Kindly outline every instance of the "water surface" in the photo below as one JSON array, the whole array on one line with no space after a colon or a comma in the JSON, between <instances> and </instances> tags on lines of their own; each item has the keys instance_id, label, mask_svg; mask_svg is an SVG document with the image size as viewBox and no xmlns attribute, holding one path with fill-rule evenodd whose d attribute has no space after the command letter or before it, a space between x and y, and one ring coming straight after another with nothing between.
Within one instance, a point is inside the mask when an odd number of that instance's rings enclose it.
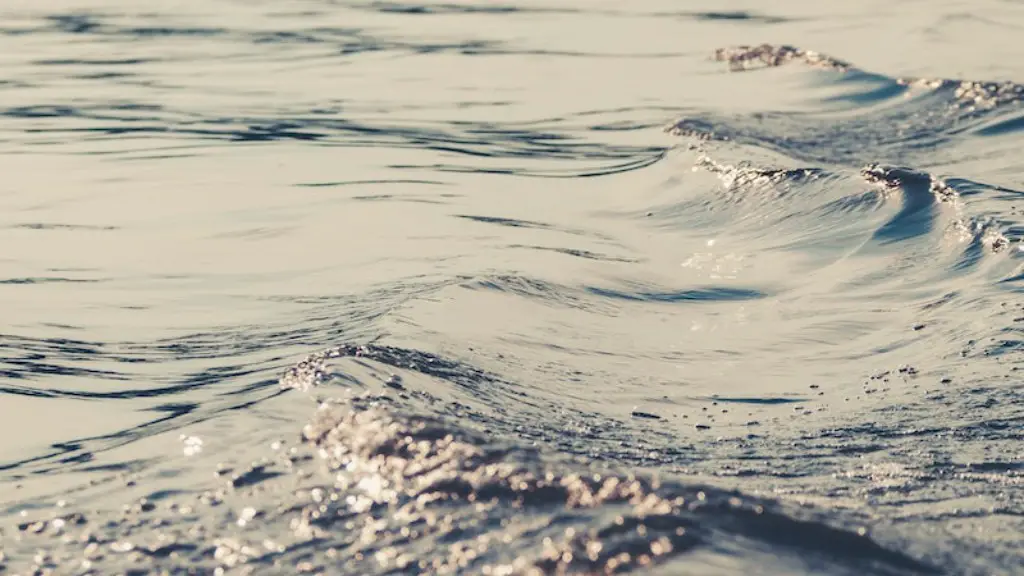
<instances>
[{"instance_id":1,"label":"water surface","mask_svg":"<svg viewBox=\"0 0 1024 576\"><path fill-rule=\"evenodd\" d=\"M1023 525L1024 169L1020 154L1024 10L1013 2L744 3L606 2L443 3L212 1L140 8L129 2L63 1L0 8L0 292L4 313L0 337L0 565L13 572L102 573L127 570L370 573L1014 574L1020 572Z\"/></svg>"}]
</instances>

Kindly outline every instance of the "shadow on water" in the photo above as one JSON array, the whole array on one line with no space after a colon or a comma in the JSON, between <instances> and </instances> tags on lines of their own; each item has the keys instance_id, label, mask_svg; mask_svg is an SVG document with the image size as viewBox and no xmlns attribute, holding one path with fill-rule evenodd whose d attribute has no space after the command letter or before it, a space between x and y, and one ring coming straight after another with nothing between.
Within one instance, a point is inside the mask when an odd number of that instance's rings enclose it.
<instances>
[{"instance_id":1,"label":"shadow on water","mask_svg":"<svg viewBox=\"0 0 1024 576\"><path fill-rule=\"evenodd\" d=\"M542 123L521 124L465 121L405 122L393 118L402 105L394 103L387 111L386 120L371 120L333 104L297 110L247 111L218 116L156 103L162 96L185 88L166 78L146 77L175 56L105 57L53 57L32 59L29 69L48 69L47 78L66 72L67 77L96 79L115 86L122 81L153 94L153 101L83 102L80 97L68 102L39 102L0 109L0 116L11 120L2 133L18 146L52 146L75 142L122 140L126 138L230 143L301 142L326 146L408 148L482 159L589 162L589 166L566 169L506 162L494 167L465 164L392 165L392 168L424 168L442 172L473 172L568 178L605 175L645 168L661 160L669 147L613 144L580 137L579 127L568 125L592 117L594 134L639 129L653 124L638 125L630 110L587 111ZM467 56L519 55L552 55L607 58L614 55L549 51L520 48L493 41L436 42L384 38L359 28L321 26L286 30L256 30L211 26L168 25L164 16L149 14L117 15L98 12L56 14L30 21L28 26L0 28L0 34L23 36L59 34L90 38L131 47L156 40L189 42L198 39L237 46L247 55L255 46L278 45L271 54L259 51L259 59L288 58L286 46L298 48L315 46L320 56L338 59L369 53L430 54L449 52ZM371 2L360 7L370 11L406 14L507 14L550 10L498 6L476 7L452 4L428 5ZM480 106L480 102L451 102L445 108ZM47 80L35 75L24 79L30 85ZM122 152L84 152L130 156ZM489 108L510 103L489 102ZM217 59L245 58L237 54ZM627 120L609 121L609 116Z\"/></svg>"},{"instance_id":2,"label":"shadow on water","mask_svg":"<svg viewBox=\"0 0 1024 576\"><path fill-rule=\"evenodd\" d=\"M587 287L586 290L590 293L604 297L621 300L671 303L693 301L722 301L753 300L767 297L764 293L756 290L726 287L721 287L672 291L655 291L641 290L630 292L594 287Z\"/></svg>"},{"instance_id":3,"label":"shadow on water","mask_svg":"<svg viewBox=\"0 0 1024 576\"><path fill-rule=\"evenodd\" d=\"M665 158L667 147L617 145L598 141L586 141L558 131L558 125L533 129L487 123L450 122L436 126L404 126L392 123L372 124L361 121L327 117L312 111L298 115L284 113L272 116L199 117L193 114L177 113L156 105L133 103L110 105L77 106L53 105L33 105L0 110L0 116L13 119L52 120L55 127L45 127L35 123L23 129L25 135L61 135L74 140L111 140L125 137L250 143L292 141L307 142L319 145L362 148L377 147L420 149L484 159L525 159L545 162L568 161L597 163L597 167L544 170L524 167L492 168L473 165L402 166L406 168L430 168L437 172L469 172L557 177L598 176L645 168ZM68 127L67 120L81 121L87 126ZM47 141L36 145L54 145L59 142Z\"/></svg>"},{"instance_id":4,"label":"shadow on water","mask_svg":"<svg viewBox=\"0 0 1024 576\"><path fill-rule=\"evenodd\" d=\"M933 231L939 213L936 195L932 189L932 179L930 175L901 168L890 168L886 169L870 168L864 171L870 181L882 182L903 192L903 202L899 212L875 231L873 238L883 244L900 242L914 237L926 235Z\"/></svg>"},{"instance_id":5,"label":"shadow on water","mask_svg":"<svg viewBox=\"0 0 1024 576\"><path fill-rule=\"evenodd\" d=\"M28 474L36 476L61 472L86 471L78 465L93 462L98 455L128 445L134 444L146 438L206 421L231 412L245 410L285 393L277 387L277 380L273 379L247 386L245 392L250 395L246 400L232 403L227 402L205 401L202 406L192 403L162 404L144 410L164 414L152 420L109 434L75 439L74 441L54 443L50 450L35 456L11 462L0 463L0 471L9 474L9 479L16 479ZM106 463L102 465L108 469L125 469L142 465L141 460L133 463ZM121 400L137 397L128 393L94 397L94 399ZM150 396L159 396L178 393L181 389L156 391ZM166 459L166 455L155 456L150 460L157 461ZM11 393L9 389L0 388L0 393ZM250 394L269 389L266 393Z\"/></svg>"},{"instance_id":6,"label":"shadow on water","mask_svg":"<svg viewBox=\"0 0 1024 576\"><path fill-rule=\"evenodd\" d=\"M430 283L411 281L403 285L391 285L365 294L319 298L276 298L272 300L304 305L304 313L273 324L228 327L147 342L108 342L63 338L29 337L12 334L0 334L0 378L8 381L0 386L0 394L58 401L80 402L84 410L90 402L123 403L131 410L159 413L159 417L115 432L54 443L50 450L11 462L0 462L0 469L12 474L70 471L67 465L93 461L95 456L157 434L200 423L234 411L240 411L278 396L277 377L297 354L322 346L323 342L360 338L371 342L382 334L377 324L400 302L433 292L454 282L446 281Z\"/></svg>"},{"instance_id":7,"label":"shadow on water","mask_svg":"<svg viewBox=\"0 0 1024 576\"><path fill-rule=\"evenodd\" d=\"M389 13L415 15L475 14L495 14L552 13L575 12L572 10L560 10L556 8L542 7L529 7L497 4L481 5L439 3L435 4L387 2L371 2L357 5L361 9L384 13Z\"/></svg>"},{"instance_id":8,"label":"shadow on water","mask_svg":"<svg viewBox=\"0 0 1024 576\"><path fill-rule=\"evenodd\" d=\"M803 20L803 18L788 17L768 15L745 11L699 11L695 12L666 12L657 14L658 16L677 17L699 21L720 22L760 25L772 25Z\"/></svg>"},{"instance_id":9,"label":"shadow on water","mask_svg":"<svg viewBox=\"0 0 1024 576\"><path fill-rule=\"evenodd\" d=\"M75 36L92 36L128 42L165 39L176 40L206 39L254 45L270 44L320 47L329 49L332 56L347 58L362 54L387 52L411 55L450 53L468 56L518 55L576 57L615 57L632 58L638 56L631 54L601 53L521 48L499 41L478 39L450 42L418 41L374 35L365 29L325 26L319 26L297 30L252 30L219 27L152 25L126 25L117 22L124 18L96 11L48 15L42 24L28 28L0 28L0 35L19 36L60 33ZM457 5L405 5L386 3L372 3L362 7L368 11L410 16L434 14L439 15L470 14L504 16L513 16L520 13L572 14L573 10L516 8L498 6L476 7ZM140 64L157 60L142 59L135 62L117 60L114 64ZM135 17L141 20L153 19L160 20L160 16L141 14ZM679 54L666 53L641 56L672 58ZM86 60L67 60L66 64L97 64Z\"/></svg>"}]
</instances>

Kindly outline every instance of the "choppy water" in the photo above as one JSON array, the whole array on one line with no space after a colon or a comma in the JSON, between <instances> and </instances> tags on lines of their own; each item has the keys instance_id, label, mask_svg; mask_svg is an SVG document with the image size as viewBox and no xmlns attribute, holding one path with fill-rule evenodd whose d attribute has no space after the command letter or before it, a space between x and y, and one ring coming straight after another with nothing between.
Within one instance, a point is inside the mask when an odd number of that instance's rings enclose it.
<instances>
[{"instance_id":1,"label":"choppy water","mask_svg":"<svg viewBox=\"0 0 1024 576\"><path fill-rule=\"evenodd\" d=\"M4 311L0 339L0 573L308 573L1024 574L1024 160L1021 154L1024 9L1016 2L712 3L586 1L434 4L209 0L163 4L62 0L0 7L0 294Z\"/></svg>"}]
</instances>

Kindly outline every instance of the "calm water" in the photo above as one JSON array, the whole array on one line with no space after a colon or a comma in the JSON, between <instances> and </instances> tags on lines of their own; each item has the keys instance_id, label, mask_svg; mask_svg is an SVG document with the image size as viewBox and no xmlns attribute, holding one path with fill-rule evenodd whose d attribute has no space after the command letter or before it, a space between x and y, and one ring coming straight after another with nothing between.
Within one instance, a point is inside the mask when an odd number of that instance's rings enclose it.
<instances>
[{"instance_id":1,"label":"calm water","mask_svg":"<svg viewBox=\"0 0 1024 576\"><path fill-rule=\"evenodd\" d=\"M1024 138L1023 4L1004 1L811 3L543 1L424 4L333 1L214 0L167 3L63 0L5 3L0 15L0 573L296 573L1023 574L1024 570Z\"/></svg>"}]
</instances>

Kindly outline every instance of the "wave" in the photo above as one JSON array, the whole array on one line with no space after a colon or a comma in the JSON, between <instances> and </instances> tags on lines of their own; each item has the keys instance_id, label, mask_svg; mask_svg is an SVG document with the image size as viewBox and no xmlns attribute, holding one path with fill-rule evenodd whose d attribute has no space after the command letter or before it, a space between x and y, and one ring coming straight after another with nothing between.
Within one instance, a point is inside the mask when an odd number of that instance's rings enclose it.
<instances>
[{"instance_id":1,"label":"wave","mask_svg":"<svg viewBox=\"0 0 1024 576\"><path fill-rule=\"evenodd\" d=\"M870 74L845 61L814 51L787 45L762 44L757 46L740 46L717 49L713 59L728 63L732 71L744 71L764 67L775 67L794 62L843 73L853 73ZM988 109L1021 101L1024 97L1024 85L1009 81L996 82L925 78L893 78L898 85L931 90L951 92L957 104L962 107L976 109Z\"/></svg>"},{"instance_id":2,"label":"wave","mask_svg":"<svg viewBox=\"0 0 1024 576\"><path fill-rule=\"evenodd\" d=\"M890 104L883 107L858 107L853 114L764 112L725 118L704 112L687 115L666 127L667 132L692 139L688 148L696 153L693 169L719 175L726 193L712 200L700 200L712 207L759 200L763 215L769 203L775 207L798 187L804 199L791 201L788 210L811 200L808 196L826 197L826 187L840 186L846 191L854 174L884 192L880 198L851 190L841 198L829 198L829 210L867 203L880 210L886 197L899 194L900 211L875 231L875 239L883 242L907 240L924 235L954 239L954 243L980 247L983 252L1015 252L1022 237L1016 219L1006 217L1014 211L990 206L992 200L1024 198L1024 192L993 184L985 184L954 176L940 176L910 166L918 162L933 163L937 151L958 145L964 134L1000 134L1017 118L1001 121L1024 97L1024 86L1011 82L889 78L871 75L883 84L927 91L929 98L900 89L886 96ZM847 76L868 75L849 63L824 54L787 45L766 45L723 48L714 53L715 60L727 62L732 70L744 71L798 62ZM820 209L786 213L784 217L809 225L814 217L829 219ZM976 259L965 253L958 266ZM734 156L743 159L733 164L721 160ZM946 205L945 213L936 210L935 205ZM943 237L930 234L941 229Z\"/></svg>"},{"instance_id":3,"label":"wave","mask_svg":"<svg viewBox=\"0 0 1024 576\"><path fill-rule=\"evenodd\" d=\"M727 62L732 70L747 70L758 67L773 67L782 65L790 62L797 61L813 66L845 72L853 70L853 66L848 63L820 53L786 45L763 44L758 46L743 46L724 48L715 51L714 56L715 60Z\"/></svg>"},{"instance_id":4,"label":"wave","mask_svg":"<svg viewBox=\"0 0 1024 576\"><path fill-rule=\"evenodd\" d=\"M57 510L49 519L25 522L18 527L23 544L43 545L52 538L79 544L50 549L39 563L57 570L81 566L83 555L90 570L167 569L187 563L195 569L295 569L367 574L469 572L487 574L619 573L645 568L680 566L712 574L751 569L803 574L938 574L938 569L880 545L863 529L818 517L806 510L709 486L626 472L525 443L505 422L443 396L448 386L503 386L501 379L457 362L413 350L369 345L336 347L299 363L280 379L283 388L350 396L322 401L302 433L304 443L249 465L222 464L216 469L223 487L208 490L197 500L152 495L123 511L129 521L104 524L104 515ZM605 433L591 427L580 443L600 442ZM165 521L170 515L196 519L196 527ZM568 427L560 432L568 438L581 432ZM8 558L21 561L19 546ZM328 358L343 362L329 367Z\"/></svg>"},{"instance_id":5,"label":"wave","mask_svg":"<svg viewBox=\"0 0 1024 576\"><path fill-rule=\"evenodd\" d=\"M851 109L845 114L814 112L763 112L725 117L709 112L699 112L679 119L666 128L670 133L697 138L706 143L727 143L751 146L780 153L794 159L830 166L856 167L873 164L913 164L958 141L958 136L966 134L997 136L1013 130L1017 123L1016 107L1024 98L1024 86L1010 81L981 81L919 78L894 78L863 71L848 63L823 54L790 46L760 45L719 49L714 58L727 63L733 71L746 71L798 62L835 73L834 86L839 89L845 81L855 81L856 90L852 94L845 87L838 98L850 99ZM876 106L865 106L865 94L857 90L866 82Z\"/></svg>"}]
</instances>

